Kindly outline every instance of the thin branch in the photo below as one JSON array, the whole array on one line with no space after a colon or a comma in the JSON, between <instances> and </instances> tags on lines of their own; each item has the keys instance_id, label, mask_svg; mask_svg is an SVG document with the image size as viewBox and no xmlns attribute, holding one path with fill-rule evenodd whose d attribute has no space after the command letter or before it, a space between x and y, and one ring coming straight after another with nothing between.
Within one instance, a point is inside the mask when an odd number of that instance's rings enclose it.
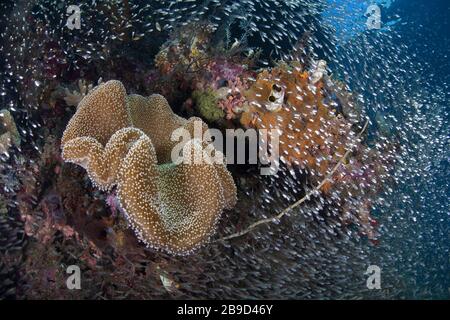
<instances>
[{"instance_id":1,"label":"thin branch","mask_svg":"<svg viewBox=\"0 0 450 320\"><path fill-rule=\"evenodd\" d=\"M272 217L259 220L253 223L248 227L242 231L234 233L216 240L214 242L224 241L239 237L248 233L253 230L260 225L278 221L290 211L297 207L318 192L321 188L327 181L331 181L331 178L334 174L351 152L353 150L349 149L345 153L338 162L328 174L314 189L310 191L303 197L294 203L283 210L277 215ZM367 128L369 120L367 119L363 127L356 137L356 141L360 138Z\"/></svg>"}]
</instances>

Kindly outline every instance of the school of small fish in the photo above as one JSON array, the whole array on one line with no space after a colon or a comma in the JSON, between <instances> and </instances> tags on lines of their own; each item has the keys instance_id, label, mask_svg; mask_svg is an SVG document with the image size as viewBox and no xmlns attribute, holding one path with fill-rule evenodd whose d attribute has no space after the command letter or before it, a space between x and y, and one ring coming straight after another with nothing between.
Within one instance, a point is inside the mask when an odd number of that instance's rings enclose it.
<instances>
[{"instance_id":1,"label":"school of small fish","mask_svg":"<svg viewBox=\"0 0 450 320\"><path fill-rule=\"evenodd\" d=\"M70 72L76 79L90 76L86 72L88 66L105 80L111 79L106 66L121 64L121 56L131 55L143 64L129 72L136 73L150 65L161 44L175 28L194 22L207 21L227 48L244 47L249 51L261 48L260 67L268 67L278 60L290 61L298 56L308 56L317 64L309 66L318 82L325 74L341 81L357 100L359 117L369 119L368 136L375 150L385 150L388 141L395 141L396 165L390 169L392 182L377 199L371 214L377 219L379 238L375 245L352 229L339 230L338 222L323 218L320 213L327 200L321 195L292 211L285 219L258 229L245 238L211 245L192 257L174 257L159 256L164 263L175 266L164 270L163 284L189 298L293 298L298 299L361 298L449 298L449 238L450 232L449 171L449 83L436 78L433 71L426 62L419 62L401 33L401 23L384 30L365 31L342 43L332 31L334 26L323 21L322 14L327 8L327 1L297 0L172 0L146 1L95 0L77 1L44 0L24 1L2 1L0 8L0 109L8 109L14 118L22 141L21 146L0 156L0 298L13 295L21 280L15 278L28 241L18 211L25 201L36 204L36 200L13 196L22 189L23 179L10 172L18 166L36 167L35 161L25 155L43 153L48 123L45 116L55 111L42 103L49 95L45 88L56 87L60 74ZM223 218L234 222L234 215L247 215L249 223L275 215L302 196L296 191L299 172L286 170L271 177L242 178L237 182L239 197L249 202L248 211L227 213ZM366 270L371 264L382 268L382 290L370 290L366 285ZM66 28L68 5L78 3L81 9L81 28L77 31ZM232 223L222 228L222 235L232 234L239 226ZM333 1L334 11L345 13L339 2ZM306 40L304 46L295 46L302 39ZM100 280L93 273L92 282ZM131 88L131 92L139 92L139 88Z\"/></svg>"}]
</instances>

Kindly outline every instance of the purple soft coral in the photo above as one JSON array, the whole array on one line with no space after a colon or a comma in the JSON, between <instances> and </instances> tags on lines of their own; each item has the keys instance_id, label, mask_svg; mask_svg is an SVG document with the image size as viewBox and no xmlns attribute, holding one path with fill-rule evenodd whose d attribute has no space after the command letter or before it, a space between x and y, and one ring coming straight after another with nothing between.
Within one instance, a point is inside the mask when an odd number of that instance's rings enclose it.
<instances>
[{"instance_id":1,"label":"purple soft coral","mask_svg":"<svg viewBox=\"0 0 450 320\"><path fill-rule=\"evenodd\" d=\"M225 81L228 82L233 81L241 75L243 74L245 70L243 66L239 64L235 64L228 61L224 59L219 59L211 62L210 67L210 71L212 75L213 81L214 79L213 88L215 90L227 84Z\"/></svg>"}]
</instances>

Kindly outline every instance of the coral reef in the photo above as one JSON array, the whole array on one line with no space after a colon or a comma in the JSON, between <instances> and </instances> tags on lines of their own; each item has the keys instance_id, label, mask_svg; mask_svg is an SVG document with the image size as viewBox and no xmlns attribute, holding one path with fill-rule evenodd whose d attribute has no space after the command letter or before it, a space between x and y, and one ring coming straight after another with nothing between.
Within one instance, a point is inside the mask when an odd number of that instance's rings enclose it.
<instances>
[{"instance_id":1,"label":"coral reef","mask_svg":"<svg viewBox=\"0 0 450 320\"><path fill-rule=\"evenodd\" d=\"M106 299L259 298L313 298L334 297L351 298L360 296L348 292L359 292L364 281L363 272L367 266L367 255L360 253L371 249L351 241L357 235L349 229L334 222L316 222L309 213L316 211L317 206L309 202L296 216L289 217L277 224L270 226L229 242L213 242L201 248L196 254L178 257L148 249L138 243L136 237L118 211L116 195L100 193L94 189L81 168L65 163L61 163L58 139L46 139L43 152L37 160L36 168L30 167L22 173L34 176L37 181L24 183L25 189L19 193L22 198L20 211L28 221L27 233L29 240L23 261L14 273L21 273L24 282L9 294L18 297L24 296L30 299ZM268 205L265 197L261 197L263 189L270 187L275 198L279 193L270 185L264 186L255 177L243 176L237 180L240 200L233 211L226 212L218 225L217 234L219 238L242 228L262 216L271 214L285 205L285 201L276 200ZM393 280L386 274L384 278L384 291L366 291L363 296L374 298L397 295L402 287L397 275ZM78 265L82 273L82 290L68 290L66 286L67 265ZM348 268L342 268L342 257L349 257ZM348 282L349 276L358 280ZM331 231L324 233L324 227ZM14 279L8 274L6 279Z\"/></svg>"},{"instance_id":2,"label":"coral reef","mask_svg":"<svg viewBox=\"0 0 450 320\"><path fill-rule=\"evenodd\" d=\"M186 27L179 29L171 35L171 39L167 42L155 57L155 65L163 75L176 72L181 69L186 68L188 72L196 72L202 70L211 57L209 51L213 29L211 25L206 23L189 23Z\"/></svg>"},{"instance_id":3,"label":"coral reef","mask_svg":"<svg viewBox=\"0 0 450 320\"><path fill-rule=\"evenodd\" d=\"M249 87L247 78L255 74L251 69L254 65L259 52L252 51L248 56L243 58L236 46L228 49L222 46L215 46L212 25L207 23L191 23L177 30L172 38L160 50L155 59L156 69L149 74L148 81L154 91L170 97L173 102L186 101L185 106L192 110L192 104L198 115L210 123L224 118L228 120L235 119L242 110L243 99L240 94ZM176 96L173 92L183 92L183 96ZM219 110L214 109L214 105L219 106Z\"/></svg>"},{"instance_id":4,"label":"coral reef","mask_svg":"<svg viewBox=\"0 0 450 320\"><path fill-rule=\"evenodd\" d=\"M325 194L339 200L337 204L345 218L344 223L354 223L360 226L360 230L372 240L376 240L375 222L370 216L370 197L374 197L381 190L387 174L386 166L390 160L363 144L361 140L356 139L352 119L336 109L337 103L331 96L336 86L326 72L324 61L318 61L309 72L299 62L282 63L271 69L262 70L257 76L254 83L244 94L248 102L248 108L242 113L240 121L243 126L261 129L276 129L279 133L279 148L280 160L290 168L299 168L306 173L312 185L317 185L326 178L320 189ZM346 101L346 108L355 108L350 102L351 98L348 93L340 91L340 103ZM352 155L328 177L336 165L348 150L353 150Z\"/></svg>"},{"instance_id":5,"label":"coral reef","mask_svg":"<svg viewBox=\"0 0 450 320\"><path fill-rule=\"evenodd\" d=\"M344 153L348 144L352 141L353 134L349 125L344 118L329 106L324 99L321 80L315 84L310 80L308 71L302 70L300 66L283 64L270 70L264 70L259 73L254 84L244 94L249 103L249 108L242 114L240 121L246 127L255 127L259 129L277 129L281 132L280 141L280 150L281 160L289 164L293 164L310 170L319 177L324 177L330 167L330 163L335 163Z\"/></svg>"},{"instance_id":6,"label":"coral reef","mask_svg":"<svg viewBox=\"0 0 450 320\"><path fill-rule=\"evenodd\" d=\"M85 168L94 185L106 191L117 185L117 196L123 210L141 240L149 246L177 254L186 254L204 243L214 233L215 225L223 209L233 207L236 201L236 190L231 176L223 164L214 164L210 159L201 164L176 164L168 162L173 143L170 139L173 130L184 125L193 128L191 122L200 119L192 118L188 121L173 114L166 100L161 95L154 95L147 98L135 95L127 97L123 85L118 81L108 81L95 89L82 100L75 114L68 124L61 141L63 160L77 164ZM185 145L183 152L203 153L203 143L194 141Z\"/></svg>"},{"instance_id":7,"label":"coral reef","mask_svg":"<svg viewBox=\"0 0 450 320\"><path fill-rule=\"evenodd\" d=\"M241 76L237 76L235 79L227 81L225 87L220 87L217 91L219 95L218 107L226 112L226 119L230 120L233 119L238 119L243 111L247 108L248 104L243 94L248 88L249 88L250 84L248 80L249 76L248 77L249 71Z\"/></svg>"},{"instance_id":8,"label":"coral reef","mask_svg":"<svg viewBox=\"0 0 450 320\"><path fill-rule=\"evenodd\" d=\"M280 64L272 69L257 59L259 51L244 47L242 40L258 21L248 20L245 34L233 43L229 29L222 45L212 23L189 22L176 29L152 60L171 25L162 22L176 13L170 8L158 20L153 6L130 0L122 3L103 1L83 9L83 28L72 34L46 20L46 16L60 16L60 5L52 6L52 1L39 1L39 8L45 8L46 14L27 14L32 4L17 4L3 38L7 45L5 76L6 105L18 106L14 112L23 140L20 154L12 153L8 163L1 163L0 231L7 237L0 240L0 296L44 299L245 298L348 298L352 292L360 293L369 252L373 248L364 238L377 239L377 222L374 218L375 195L386 186L387 171L393 165L379 160L388 157L368 148L365 139L355 139L361 120L344 83L328 77L325 62ZM192 134L196 117L185 119L176 114L200 117L219 128L228 127L278 128L282 133L283 167L278 176L266 180L256 175L252 166L233 167L238 188L224 164L185 165L172 163L170 152L175 144L169 134L177 128L185 128ZM350 146L353 151L316 195L281 219L242 236L225 241L226 237L279 212L319 183ZM67 290L66 266L79 265L83 276L83 290ZM257 34L265 41L283 42L277 27ZM400 289L387 273L382 275L386 292ZM184 151L193 154L202 150L201 142L192 141ZM124 88L147 95L156 91L169 99L174 111L162 95L143 96L126 93ZM100 75L106 79L120 79L123 84L112 80L92 89ZM230 2L218 9L231 8L236 13L244 6ZM362 293L370 298L384 295L374 291ZM267 10L266 20L280 22ZM142 31L134 33L133 28L146 24ZM140 244L139 237L146 245L163 250L154 250ZM216 239L202 246L213 233ZM192 4L178 0L173 6ZM78 109L65 129L67 123L77 105ZM23 255L24 237L29 241ZM275 50L285 54L285 47ZM15 282L18 275L24 283ZM23 29L23 21L31 21ZM143 33L152 34L143 40Z\"/></svg>"},{"instance_id":9,"label":"coral reef","mask_svg":"<svg viewBox=\"0 0 450 320\"><path fill-rule=\"evenodd\" d=\"M189 253L207 240L214 230L219 215L225 206L224 192L220 177L212 164L205 163L201 165L196 164L164 165L160 167L156 166L157 160L150 139L146 138L138 140L129 151L119 171L118 195L121 205L139 236L144 242L153 247L164 249L168 252L178 254L184 254ZM187 145L188 149L197 152L202 150L202 144L194 141L192 146Z\"/></svg>"},{"instance_id":10,"label":"coral reef","mask_svg":"<svg viewBox=\"0 0 450 320\"><path fill-rule=\"evenodd\" d=\"M139 95L129 95L127 98L127 104L133 125L143 131L151 140L157 156L159 163L171 162L171 152L174 146L177 142L171 140L171 133L178 128L188 126L189 121L201 120L197 118L192 118L187 120L175 114L164 97L157 94L147 97L143 97Z\"/></svg>"},{"instance_id":11,"label":"coral reef","mask_svg":"<svg viewBox=\"0 0 450 320\"><path fill-rule=\"evenodd\" d=\"M261 129L276 129L280 135L279 151L281 163L290 171L300 170L304 180L299 183L299 191L319 185L321 192L330 206L336 206L344 224L358 225L360 232L376 242L376 221L370 215L372 200L383 188L392 158L370 149L355 133L363 126L358 104L343 82L329 76L326 61L302 56L306 51L306 42L311 35L307 32L295 48L295 60L277 63L273 68L263 68L256 72L253 63L245 63L246 58L240 53L236 55L224 49L218 54L217 48L211 48L212 37L206 26L187 25L175 32L177 41L169 41L161 50L156 59L159 77L183 80L170 82L179 84L171 89L189 93L183 107L198 113L203 119L220 127L239 127ZM352 153L333 171L348 150Z\"/></svg>"}]
</instances>

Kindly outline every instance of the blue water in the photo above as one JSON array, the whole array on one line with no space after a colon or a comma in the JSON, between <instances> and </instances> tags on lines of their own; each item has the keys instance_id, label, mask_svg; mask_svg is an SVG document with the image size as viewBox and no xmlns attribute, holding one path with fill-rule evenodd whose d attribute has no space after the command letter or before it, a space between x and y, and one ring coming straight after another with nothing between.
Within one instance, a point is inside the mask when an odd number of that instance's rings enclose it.
<instances>
[{"instance_id":1,"label":"blue water","mask_svg":"<svg viewBox=\"0 0 450 320\"><path fill-rule=\"evenodd\" d=\"M412 294L409 298L450 298L450 204L449 171L450 147L448 142L450 137L449 127L450 97L449 89L450 79L450 28L449 24L450 8L450 1L399 0L394 1L328 0L329 8L323 14L324 20L333 27L339 46L343 52L350 41L354 41L363 35L375 44L381 33L394 33L399 36L398 46L402 45L402 52L417 69L418 76L422 80L421 89L427 93L422 95L424 106L436 107L443 116L443 125L434 134L447 138L439 150L433 148L433 138L429 136L430 150L435 150L436 155L430 155L427 171L433 175L431 179L423 176L413 180L415 186L403 186L398 194L408 195L413 199L411 207L404 210L405 217L409 214L408 210L418 212L419 219L411 229L408 240L397 248L403 255L397 267L410 277L419 293ZM367 18L364 14L368 6L375 3L381 8L382 29L376 30L368 30L366 24ZM401 110L382 105L384 114L401 114ZM380 105L388 99L381 94L373 102ZM404 78L405 86L414 86L408 80ZM375 116L375 110L368 110L369 115ZM409 140L410 144L419 143L419 140ZM394 234L391 241L399 240ZM441 286L441 290L436 290L436 286ZM409 94L415 92L410 89Z\"/></svg>"}]
</instances>

